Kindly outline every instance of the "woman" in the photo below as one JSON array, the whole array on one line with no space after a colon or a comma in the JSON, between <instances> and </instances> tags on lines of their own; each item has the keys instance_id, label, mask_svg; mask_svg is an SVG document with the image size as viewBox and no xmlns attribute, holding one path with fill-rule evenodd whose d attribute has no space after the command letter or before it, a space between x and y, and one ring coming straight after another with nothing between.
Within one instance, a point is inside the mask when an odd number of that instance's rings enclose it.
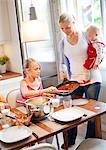
<instances>
[{"instance_id":1,"label":"woman","mask_svg":"<svg viewBox=\"0 0 106 150\"><path fill-rule=\"evenodd\" d=\"M31 58L30 58L25 61L24 70L24 78L21 82L20 87L23 100L26 100L33 97L46 96L44 95L48 96L50 95L46 93L49 92L55 91L57 90L56 87L54 87L52 86L45 89L43 89L41 80L40 75L40 66L38 62Z\"/></svg>"},{"instance_id":2,"label":"woman","mask_svg":"<svg viewBox=\"0 0 106 150\"><path fill-rule=\"evenodd\" d=\"M84 35L81 31L76 30L75 23L75 18L71 17L70 17L66 14L62 14L59 19L59 24L61 29L65 34L66 35L63 39L60 44L60 79L64 79L64 76L66 79L66 75L65 77L64 74L62 66L65 65L67 66L70 80L72 80L77 81L81 83L79 88L72 93L72 99L78 98L79 97L83 97L83 93L85 96L85 98L97 100L99 95L101 84L101 77L100 73L99 68L93 68L90 70L91 76L90 81L86 80L86 75L83 69L84 60L86 59L86 55L87 49L88 46L87 41ZM70 146L75 144L75 142L77 134L77 127L74 128L69 130L68 133L68 145ZM86 138L93 137L95 137L95 124L94 120L88 122L87 129ZM62 145L62 148L64 148L64 145Z\"/></svg>"}]
</instances>

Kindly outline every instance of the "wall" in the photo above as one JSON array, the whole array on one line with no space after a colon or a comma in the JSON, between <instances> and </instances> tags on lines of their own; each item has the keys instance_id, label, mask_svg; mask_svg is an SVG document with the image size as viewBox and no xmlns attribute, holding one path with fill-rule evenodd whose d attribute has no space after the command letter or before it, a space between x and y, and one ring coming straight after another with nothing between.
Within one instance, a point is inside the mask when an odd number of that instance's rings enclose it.
<instances>
[{"instance_id":1,"label":"wall","mask_svg":"<svg viewBox=\"0 0 106 150\"><path fill-rule=\"evenodd\" d=\"M22 70L22 63L21 58L20 47L18 34L17 23L16 17L15 8L14 0L7 0L8 10L7 9L9 17L10 28L10 32L11 38L10 36L10 41L7 42L4 46L4 50L6 55L10 58L10 62L8 66L8 69L15 72L20 72L21 74Z\"/></svg>"},{"instance_id":2,"label":"wall","mask_svg":"<svg viewBox=\"0 0 106 150\"><path fill-rule=\"evenodd\" d=\"M0 56L1 56L5 55L4 50L4 49L3 45L0 45Z\"/></svg>"},{"instance_id":3,"label":"wall","mask_svg":"<svg viewBox=\"0 0 106 150\"><path fill-rule=\"evenodd\" d=\"M8 10L7 5L7 0L0 0L0 44L3 44L9 40L10 40L9 23L8 13L7 8Z\"/></svg>"},{"instance_id":4,"label":"wall","mask_svg":"<svg viewBox=\"0 0 106 150\"><path fill-rule=\"evenodd\" d=\"M19 39L18 35L17 22L16 18L15 7L14 0L5 0L7 3L8 8L7 10L8 14L7 12L9 18L9 22L8 26L10 26L10 40L5 42L2 46L1 49L3 49L5 53L10 59L9 65L8 66L8 70L21 73L22 71L22 65L20 49ZM7 93L13 89L19 88L20 86L20 80L22 79L22 75L21 77L13 78L6 80L1 80L0 83L0 94L2 94L5 98L7 94Z\"/></svg>"}]
</instances>

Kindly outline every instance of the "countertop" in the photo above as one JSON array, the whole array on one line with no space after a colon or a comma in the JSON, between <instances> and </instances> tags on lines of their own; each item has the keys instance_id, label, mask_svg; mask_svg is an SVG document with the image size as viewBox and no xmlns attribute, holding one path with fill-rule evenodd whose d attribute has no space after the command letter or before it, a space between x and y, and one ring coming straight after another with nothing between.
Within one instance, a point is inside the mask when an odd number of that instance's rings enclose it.
<instances>
[{"instance_id":1,"label":"countertop","mask_svg":"<svg viewBox=\"0 0 106 150\"><path fill-rule=\"evenodd\" d=\"M1 76L0 77L0 81L3 80L10 79L16 77L22 76L22 74L20 73L8 71L6 73L0 74Z\"/></svg>"}]
</instances>

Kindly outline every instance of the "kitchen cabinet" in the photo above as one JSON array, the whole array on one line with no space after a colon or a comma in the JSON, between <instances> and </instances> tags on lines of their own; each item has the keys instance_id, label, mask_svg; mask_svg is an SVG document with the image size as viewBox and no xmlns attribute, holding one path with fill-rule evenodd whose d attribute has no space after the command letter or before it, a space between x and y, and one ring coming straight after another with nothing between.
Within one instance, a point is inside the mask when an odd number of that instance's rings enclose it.
<instances>
[{"instance_id":1,"label":"kitchen cabinet","mask_svg":"<svg viewBox=\"0 0 106 150\"><path fill-rule=\"evenodd\" d=\"M0 79L0 95L4 95L2 96L6 97L8 93L9 92L14 89L16 89L20 87L20 79L21 81L23 77L21 73L22 73L22 66L21 53L19 39L17 23L16 13L15 8L15 0L0 0L0 44L3 44L0 46L1 48L1 52L2 50L5 54L5 55L9 57L9 62L7 68L8 71L4 74L2 74L2 77Z\"/></svg>"},{"instance_id":2,"label":"kitchen cabinet","mask_svg":"<svg viewBox=\"0 0 106 150\"><path fill-rule=\"evenodd\" d=\"M1 95L5 98L6 98L8 93L12 90L20 88L20 82L23 78L23 77L21 74L20 76L12 77L13 78L8 78L4 80L0 80L0 95ZM15 74L14 72L13 76ZM8 72L8 74L9 74L9 73ZM12 74L12 73L11 72L11 74Z\"/></svg>"},{"instance_id":3,"label":"kitchen cabinet","mask_svg":"<svg viewBox=\"0 0 106 150\"><path fill-rule=\"evenodd\" d=\"M8 11L7 0L0 0L0 44L4 44L6 42L10 40L10 36L9 25L9 20Z\"/></svg>"}]
</instances>

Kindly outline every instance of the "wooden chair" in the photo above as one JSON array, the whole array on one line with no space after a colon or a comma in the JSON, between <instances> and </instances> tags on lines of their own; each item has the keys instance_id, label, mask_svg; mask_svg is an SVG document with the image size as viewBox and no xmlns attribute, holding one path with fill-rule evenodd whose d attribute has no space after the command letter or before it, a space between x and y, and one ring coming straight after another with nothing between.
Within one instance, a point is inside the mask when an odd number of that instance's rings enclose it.
<instances>
[{"instance_id":1,"label":"wooden chair","mask_svg":"<svg viewBox=\"0 0 106 150\"><path fill-rule=\"evenodd\" d=\"M29 147L20 149L23 150L57 150L52 144L46 143L42 143Z\"/></svg>"},{"instance_id":2,"label":"wooden chair","mask_svg":"<svg viewBox=\"0 0 106 150\"><path fill-rule=\"evenodd\" d=\"M104 150L106 150L106 140L95 138L89 138L87 139L82 142L81 143L76 149L77 150L101 150L99 149Z\"/></svg>"}]
</instances>

